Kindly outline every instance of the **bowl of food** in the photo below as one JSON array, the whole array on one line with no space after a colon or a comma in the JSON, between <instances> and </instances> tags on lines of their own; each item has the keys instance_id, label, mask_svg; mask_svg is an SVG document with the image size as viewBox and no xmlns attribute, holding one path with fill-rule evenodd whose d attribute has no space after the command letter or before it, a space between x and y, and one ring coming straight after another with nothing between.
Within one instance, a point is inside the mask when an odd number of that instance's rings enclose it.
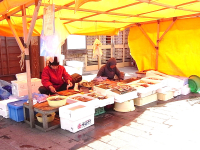
<instances>
[{"instance_id":1,"label":"bowl of food","mask_svg":"<svg viewBox=\"0 0 200 150\"><path fill-rule=\"evenodd\" d=\"M48 97L47 99L49 106L54 107L59 107L65 105L67 101L67 96L50 96L52 97Z\"/></svg>"},{"instance_id":2,"label":"bowl of food","mask_svg":"<svg viewBox=\"0 0 200 150\"><path fill-rule=\"evenodd\" d=\"M47 122L52 122L55 118L55 112L52 113L47 115ZM41 113L37 113L36 116L36 117L38 121L38 122L43 123L42 114Z\"/></svg>"}]
</instances>

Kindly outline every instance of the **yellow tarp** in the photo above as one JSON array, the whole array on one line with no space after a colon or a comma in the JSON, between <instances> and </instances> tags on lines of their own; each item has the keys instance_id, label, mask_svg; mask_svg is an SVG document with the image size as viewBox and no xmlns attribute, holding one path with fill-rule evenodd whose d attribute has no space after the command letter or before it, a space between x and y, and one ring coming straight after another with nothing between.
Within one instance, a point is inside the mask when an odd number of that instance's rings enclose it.
<instances>
[{"instance_id":1,"label":"yellow tarp","mask_svg":"<svg viewBox=\"0 0 200 150\"><path fill-rule=\"evenodd\" d=\"M140 22L143 23L149 21L156 21L156 20L187 15L200 14L199 8L200 4L200 1L188 0L156 0L154 1L144 0L83 0L42 0L41 6L38 15L39 16L36 23L34 32L32 36L39 36L41 32L42 26L42 22L43 10L49 3L52 4L52 1L55 5L55 16L60 17L61 21L70 34L93 35L117 35L118 31L122 30L128 26L133 25ZM10 16L12 23L16 29L19 36L22 36L22 5L25 5L27 9L26 10L27 18L29 25L31 20L33 16L35 0L4 0L0 2L0 35L3 36L13 36L13 35L7 22L5 19L6 15ZM75 9L77 10L75 13Z\"/></svg>"},{"instance_id":2,"label":"yellow tarp","mask_svg":"<svg viewBox=\"0 0 200 150\"><path fill-rule=\"evenodd\" d=\"M177 20L171 29L167 33L159 44L158 70L164 73L172 75L176 75L189 77L191 75L196 75L200 76L200 68L199 70L200 62L199 58L200 54L200 18L195 18L192 19ZM156 51L154 47L150 43L138 27L131 27L128 41L132 57L135 59L139 70L155 69L155 65ZM146 32L155 44L157 39L157 23L142 25L142 27ZM160 37L171 23L171 21L166 22L161 22L160 29Z\"/></svg>"}]
</instances>

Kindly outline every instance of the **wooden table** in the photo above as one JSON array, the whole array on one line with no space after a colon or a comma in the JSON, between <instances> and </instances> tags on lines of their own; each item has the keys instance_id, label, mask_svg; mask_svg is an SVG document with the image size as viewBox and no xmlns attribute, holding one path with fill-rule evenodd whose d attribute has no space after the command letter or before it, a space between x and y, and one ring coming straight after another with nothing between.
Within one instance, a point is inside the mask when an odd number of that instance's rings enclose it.
<instances>
[{"instance_id":1,"label":"wooden table","mask_svg":"<svg viewBox=\"0 0 200 150\"><path fill-rule=\"evenodd\" d=\"M55 115L55 119L51 122L48 123L47 120L47 115L48 115L55 112L59 112L59 107L50 107L47 101L46 102L40 103L36 103L33 107L36 116L36 113L38 113L42 114L42 117L43 123L38 122L38 121L35 115L35 124L36 128L40 129L41 130L46 132L46 131L54 129L60 127L60 120L58 115ZM24 121L29 124L30 124L29 111L29 105L28 103L24 103L23 105L24 117ZM73 95L81 92L77 91L72 90L74 89L70 89L68 90L58 92L59 95L68 96ZM68 105L68 103L65 104ZM53 94L52 96L54 96Z\"/></svg>"},{"instance_id":2,"label":"wooden table","mask_svg":"<svg viewBox=\"0 0 200 150\"><path fill-rule=\"evenodd\" d=\"M36 128L40 129L41 130L46 132L47 131L60 127L60 120L58 115L55 115L55 119L51 122L48 123L47 120L47 115L51 114L52 113L57 112L59 111L59 107L50 107L47 101L45 102L38 104L40 103L38 103L33 106L34 108L33 107L35 114L38 113L42 114L42 117L43 123L38 122L37 118L36 117L35 115L35 124ZM24 117L24 121L29 124L30 124L29 111L29 105L28 103L24 103L23 105Z\"/></svg>"}]
</instances>

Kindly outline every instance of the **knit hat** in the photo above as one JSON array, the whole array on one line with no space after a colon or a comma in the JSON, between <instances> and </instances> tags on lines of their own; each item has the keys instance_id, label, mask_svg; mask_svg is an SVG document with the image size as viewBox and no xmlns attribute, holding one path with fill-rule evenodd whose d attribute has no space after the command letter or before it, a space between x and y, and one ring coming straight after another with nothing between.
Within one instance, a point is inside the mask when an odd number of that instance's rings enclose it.
<instances>
[{"instance_id":1,"label":"knit hat","mask_svg":"<svg viewBox=\"0 0 200 150\"><path fill-rule=\"evenodd\" d=\"M58 58L55 56L53 57L49 57L48 56L47 61L49 61L49 65L54 66L58 66L59 64Z\"/></svg>"}]
</instances>

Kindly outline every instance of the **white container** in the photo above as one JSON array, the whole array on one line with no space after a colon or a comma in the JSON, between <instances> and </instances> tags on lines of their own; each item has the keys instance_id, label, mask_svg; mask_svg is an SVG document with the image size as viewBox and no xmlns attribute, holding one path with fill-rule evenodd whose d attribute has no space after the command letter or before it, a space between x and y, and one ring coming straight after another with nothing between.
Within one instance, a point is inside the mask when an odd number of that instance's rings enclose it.
<instances>
[{"instance_id":1,"label":"white container","mask_svg":"<svg viewBox=\"0 0 200 150\"><path fill-rule=\"evenodd\" d=\"M27 80L27 73L26 72L24 73L20 73L16 74L16 78L18 81Z\"/></svg>"},{"instance_id":2,"label":"white container","mask_svg":"<svg viewBox=\"0 0 200 150\"><path fill-rule=\"evenodd\" d=\"M10 82L12 83L11 87L12 85L12 90L25 90L26 89L27 91L27 81L26 80L22 80L18 81L19 80L14 80ZM34 88L40 88L38 87L42 86L41 79L36 78L32 78L31 81L31 87Z\"/></svg>"},{"instance_id":3,"label":"white container","mask_svg":"<svg viewBox=\"0 0 200 150\"><path fill-rule=\"evenodd\" d=\"M83 68L84 67L84 63L80 61L66 61L66 65L68 66L75 67L82 67Z\"/></svg>"},{"instance_id":4,"label":"white container","mask_svg":"<svg viewBox=\"0 0 200 150\"><path fill-rule=\"evenodd\" d=\"M182 95L186 95L190 93L190 89L187 83L186 85L181 88L181 93Z\"/></svg>"},{"instance_id":5,"label":"white container","mask_svg":"<svg viewBox=\"0 0 200 150\"><path fill-rule=\"evenodd\" d=\"M159 89L155 91L158 93L162 93L165 94L170 91L172 91L172 88L170 87L166 87L168 86L160 88Z\"/></svg>"},{"instance_id":6,"label":"white container","mask_svg":"<svg viewBox=\"0 0 200 150\"><path fill-rule=\"evenodd\" d=\"M154 102L158 100L157 94L158 93L154 94L141 98L138 98L134 99L134 104L137 106L142 106L148 104L152 102Z\"/></svg>"},{"instance_id":7,"label":"white container","mask_svg":"<svg viewBox=\"0 0 200 150\"><path fill-rule=\"evenodd\" d=\"M181 95L181 89L177 89L175 90L174 91L174 95L173 96L175 97Z\"/></svg>"},{"instance_id":8,"label":"white container","mask_svg":"<svg viewBox=\"0 0 200 150\"><path fill-rule=\"evenodd\" d=\"M83 102L79 102L64 106L63 106L59 108L59 113L61 125L61 128L69 131L74 133L87 127L94 124L94 115L95 111L94 107L91 106L86 104Z\"/></svg>"},{"instance_id":9,"label":"white container","mask_svg":"<svg viewBox=\"0 0 200 150\"><path fill-rule=\"evenodd\" d=\"M73 133L74 133L81 130L86 128L94 124L94 114L87 116L81 119L73 121L65 118L60 117L61 130L62 129L67 130Z\"/></svg>"},{"instance_id":10,"label":"white container","mask_svg":"<svg viewBox=\"0 0 200 150\"><path fill-rule=\"evenodd\" d=\"M94 108L98 108L99 106L99 100L96 98L84 95L85 94L77 94L70 96L66 99L70 99L78 101L75 99L73 98L79 96L91 99L93 99L87 102L83 102L83 103L87 103L86 104L93 107ZM81 102L83 101L79 101L80 103Z\"/></svg>"},{"instance_id":11,"label":"white container","mask_svg":"<svg viewBox=\"0 0 200 150\"><path fill-rule=\"evenodd\" d=\"M94 92L95 93L98 95L98 94L103 96L107 96L107 98L105 99L98 99L97 97L98 101L98 107L103 107L114 103L114 97L113 96L109 96L107 95ZM89 96L88 94L92 94L93 93L89 93L84 95ZM96 108L97 108L97 107L96 106Z\"/></svg>"},{"instance_id":12,"label":"white container","mask_svg":"<svg viewBox=\"0 0 200 150\"><path fill-rule=\"evenodd\" d=\"M23 96L28 95L28 89L21 90L17 90L12 88L12 95L17 96ZM32 93L39 93L38 88L32 88Z\"/></svg>"},{"instance_id":13,"label":"white container","mask_svg":"<svg viewBox=\"0 0 200 150\"><path fill-rule=\"evenodd\" d=\"M0 115L4 117L5 118L9 118L9 113L7 104L11 102L18 101L18 99L8 99L0 101Z\"/></svg>"},{"instance_id":14,"label":"white container","mask_svg":"<svg viewBox=\"0 0 200 150\"><path fill-rule=\"evenodd\" d=\"M83 67L76 67L68 66L64 66L66 71L69 73L67 74L73 75L71 74L77 73L81 75L82 75L83 71Z\"/></svg>"},{"instance_id":15,"label":"white container","mask_svg":"<svg viewBox=\"0 0 200 150\"><path fill-rule=\"evenodd\" d=\"M118 94L114 92L110 91L107 91L107 95L109 96L113 96L114 97L114 101L120 103L122 103L131 99L137 98L138 96L137 95L137 91L134 91L123 94Z\"/></svg>"}]
</instances>

